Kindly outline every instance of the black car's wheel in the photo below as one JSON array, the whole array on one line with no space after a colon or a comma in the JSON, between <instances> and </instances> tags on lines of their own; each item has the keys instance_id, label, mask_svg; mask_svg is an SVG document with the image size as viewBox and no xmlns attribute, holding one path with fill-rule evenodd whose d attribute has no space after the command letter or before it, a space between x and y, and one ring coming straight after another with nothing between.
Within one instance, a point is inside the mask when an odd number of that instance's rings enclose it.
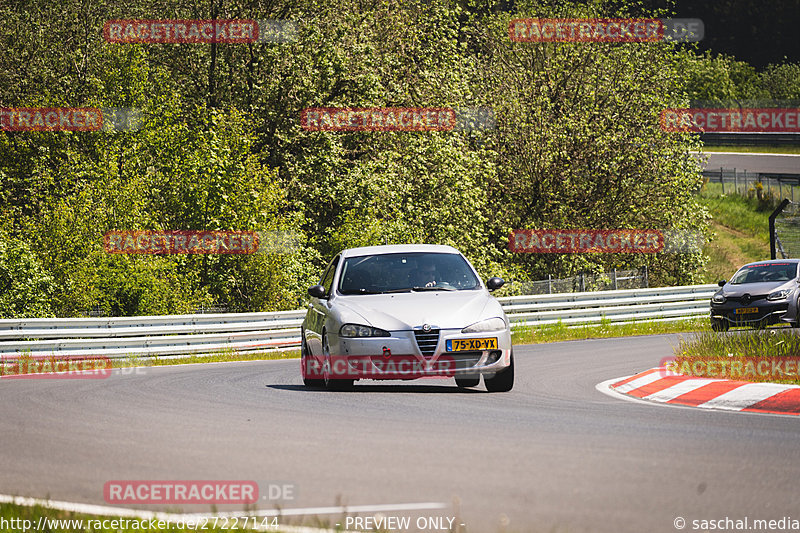
<instances>
[{"instance_id":1,"label":"black car's wheel","mask_svg":"<svg viewBox=\"0 0 800 533\"><path fill-rule=\"evenodd\" d=\"M484 376L484 382L488 391L491 392L505 392L509 391L513 388L514 380L514 362L513 351L510 360L510 366L503 370L495 374L495 376L491 378Z\"/></svg>"},{"instance_id":2,"label":"black car's wheel","mask_svg":"<svg viewBox=\"0 0 800 533\"><path fill-rule=\"evenodd\" d=\"M480 382L480 375L473 376L469 375L467 376L455 377L455 381L458 387L462 388L466 388L478 386Z\"/></svg>"},{"instance_id":3,"label":"black car's wheel","mask_svg":"<svg viewBox=\"0 0 800 533\"><path fill-rule=\"evenodd\" d=\"M728 331L729 327L728 321L723 319L712 319L711 324L712 330L717 332L721 332Z\"/></svg>"},{"instance_id":4,"label":"black car's wheel","mask_svg":"<svg viewBox=\"0 0 800 533\"><path fill-rule=\"evenodd\" d=\"M323 332L322 345L324 361L323 370L323 377L325 388L331 391L344 391L351 390L354 384L354 380L337 378L334 375L334 369L331 368L331 360L329 347L326 333Z\"/></svg>"},{"instance_id":5,"label":"black car's wheel","mask_svg":"<svg viewBox=\"0 0 800 533\"><path fill-rule=\"evenodd\" d=\"M320 376L319 372L314 372L315 361L312 360L309 354L304 334L301 334L301 372L304 385L308 387L320 388L325 386L325 381Z\"/></svg>"},{"instance_id":6,"label":"black car's wheel","mask_svg":"<svg viewBox=\"0 0 800 533\"><path fill-rule=\"evenodd\" d=\"M800 327L800 300L799 298L796 307L796 316L795 320L789 322L792 328L796 328Z\"/></svg>"}]
</instances>

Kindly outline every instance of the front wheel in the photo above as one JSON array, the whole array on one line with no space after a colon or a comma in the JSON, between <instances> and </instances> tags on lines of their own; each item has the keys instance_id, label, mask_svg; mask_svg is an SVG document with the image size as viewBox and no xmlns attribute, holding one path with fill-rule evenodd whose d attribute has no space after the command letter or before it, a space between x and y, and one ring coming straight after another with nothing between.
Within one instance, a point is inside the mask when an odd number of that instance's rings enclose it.
<instances>
[{"instance_id":1,"label":"front wheel","mask_svg":"<svg viewBox=\"0 0 800 533\"><path fill-rule=\"evenodd\" d=\"M314 370L318 365L317 361L310 356L305 339L304 333L301 338L301 372L304 385L308 387L320 388L325 386L325 381L320 377L319 372Z\"/></svg>"},{"instance_id":2,"label":"front wheel","mask_svg":"<svg viewBox=\"0 0 800 533\"><path fill-rule=\"evenodd\" d=\"M723 332L729 330L729 324L727 320L721 319L712 319L711 324L712 330L716 332Z\"/></svg>"},{"instance_id":3,"label":"front wheel","mask_svg":"<svg viewBox=\"0 0 800 533\"><path fill-rule=\"evenodd\" d=\"M339 369L331 369L331 362L330 351L327 338L327 334L323 332L322 346L324 362L323 371L323 379L325 388L330 391L348 391L353 389L354 379L343 379L337 378L333 375Z\"/></svg>"},{"instance_id":4,"label":"front wheel","mask_svg":"<svg viewBox=\"0 0 800 533\"><path fill-rule=\"evenodd\" d=\"M484 382L488 391L491 392L508 392L513 388L514 380L514 359L512 351L509 367L495 374L495 376L491 378L484 376Z\"/></svg>"}]
</instances>

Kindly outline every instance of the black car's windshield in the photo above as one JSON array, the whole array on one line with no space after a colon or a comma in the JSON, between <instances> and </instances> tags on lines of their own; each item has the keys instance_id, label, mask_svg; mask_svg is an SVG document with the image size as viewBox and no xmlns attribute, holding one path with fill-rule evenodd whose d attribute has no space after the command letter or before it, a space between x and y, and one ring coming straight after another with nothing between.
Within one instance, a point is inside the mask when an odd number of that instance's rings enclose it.
<instances>
[{"instance_id":1,"label":"black car's windshield","mask_svg":"<svg viewBox=\"0 0 800 533\"><path fill-rule=\"evenodd\" d=\"M744 267L737 272L730 281L731 284L743 284L763 282L779 282L788 281L796 277L796 263L764 263L749 265Z\"/></svg>"},{"instance_id":2,"label":"black car's windshield","mask_svg":"<svg viewBox=\"0 0 800 533\"><path fill-rule=\"evenodd\" d=\"M343 294L363 294L396 293L418 291L448 291L477 289L481 284L464 258L460 254L421 252L417 253L400 253L353 257L345 259L338 287L339 292Z\"/></svg>"}]
</instances>

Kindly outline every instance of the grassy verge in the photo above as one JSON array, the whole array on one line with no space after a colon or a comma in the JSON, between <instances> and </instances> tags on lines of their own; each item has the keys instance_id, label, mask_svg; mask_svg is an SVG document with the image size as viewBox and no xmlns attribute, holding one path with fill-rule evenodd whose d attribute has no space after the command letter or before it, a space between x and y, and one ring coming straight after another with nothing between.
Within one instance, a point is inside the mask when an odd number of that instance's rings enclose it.
<instances>
[{"instance_id":1,"label":"grassy verge","mask_svg":"<svg viewBox=\"0 0 800 533\"><path fill-rule=\"evenodd\" d=\"M760 331L740 331L723 334L706 331L700 332L687 339L682 339L676 350L676 359L667 367L683 374L708 378L720 378L758 382L770 382L796 384L800 385L800 377L798 373L800 361L800 338L792 328L776 328Z\"/></svg>"},{"instance_id":2,"label":"grassy verge","mask_svg":"<svg viewBox=\"0 0 800 533\"><path fill-rule=\"evenodd\" d=\"M512 330L512 340L514 344L533 344L573 340L580 340L596 338L607 338L628 336L662 334L702 331L710 331L709 320L704 317L696 319L666 322L650 321L641 321L624 324L614 324L605 320L596 325L583 325L576 327L569 327L561 322L540 326L515 326Z\"/></svg>"},{"instance_id":3,"label":"grassy verge","mask_svg":"<svg viewBox=\"0 0 800 533\"><path fill-rule=\"evenodd\" d=\"M761 205L757 199L731 194L721 195L721 184L707 184L698 196L699 203L708 209L712 216L711 227L713 234L713 240L705 246L704 253L710 258L701 274L702 282L712 283L722 279L727 279L744 264L769 258L768 217L772 210L769 206Z\"/></svg>"},{"instance_id":4,"label":"grassy verge","mask_svg":"<svg viewBox=\"0 0 800 533\"><path fill-rule=\"evenodd\" d=\"M729 146L707 145L702 148L706 152L728 152L751 153L764 153L787 154L800 154L800 146Z\"/></svg>"}]
</instances>

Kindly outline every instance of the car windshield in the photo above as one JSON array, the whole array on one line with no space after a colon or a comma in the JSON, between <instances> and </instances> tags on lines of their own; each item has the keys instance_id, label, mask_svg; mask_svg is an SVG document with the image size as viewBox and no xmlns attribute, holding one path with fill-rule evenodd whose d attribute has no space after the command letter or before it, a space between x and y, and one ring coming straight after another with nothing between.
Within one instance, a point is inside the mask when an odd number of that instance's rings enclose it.
<instances>
[{"instance_id":1,"label":"car windshield","mask_svg":"<svg viewBox=\"0 0 800 533\"><path fill-rule=\"evenodd\" d=\"M794 278L796 274L796 264L792 263L764 263L745 266L734 275L730 282L732 284L743 284L763 282L781 282L788 281Z\"/></svg>"},{"instance_id":2,"label":"car windshield","mask_svg":"<svg viewBox=\"0 0 800 533\"><path fill-rule=\"evenodd\" d=\"M464 258L459 254L419 252L421 253L410 253L383 254L345 258L338 287L339 292L343 294L379 294L396 292L429 291L441 290L448 291L477 289L481 284Z\"/></svg>"}]
</instances>

